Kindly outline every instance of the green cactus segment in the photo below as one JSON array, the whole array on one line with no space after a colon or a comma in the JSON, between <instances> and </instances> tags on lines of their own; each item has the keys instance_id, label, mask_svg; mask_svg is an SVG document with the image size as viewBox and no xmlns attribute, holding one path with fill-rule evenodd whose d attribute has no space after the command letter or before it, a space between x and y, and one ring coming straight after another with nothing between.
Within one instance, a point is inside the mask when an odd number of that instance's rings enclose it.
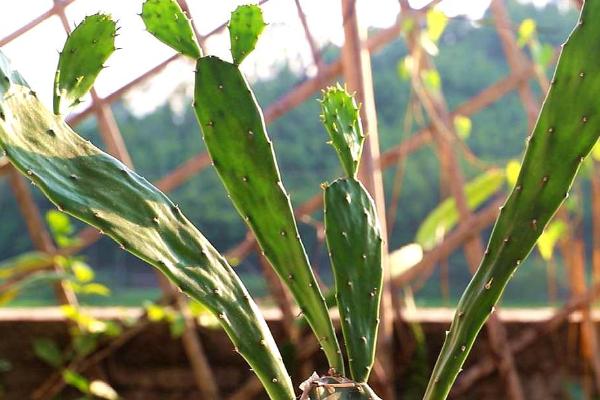
<instances>
[{"instance_id":1,"label":"green cactus segment","mask_svg":"<svg viewBox=\"0 0 600 400\"><path fill-rule=\"evenodd\" d=\"M516 269L529 253L548 222L566 197L581 163L597 141L600 131L600 116L597 96L600 91L600 68L598 64L597 55L600 50L600 26L596 23L600 18L600 1L586 1L579 22L564 45L554 78L537 123L528 143L521 170L514 188L501 211L492 233L487 251L477 272L470 282L459 303L458 308L435 367L424 398L428 400L445 399L480 330Z\"/></svg>"},{"instance_id":2,"label":"green cactus segment","mask_svg":"<svg viewBox=\"0 0 600 400\"><path fill-rule=\"evenodd\" d=\"M249 53L253 51L260 35L263 31L266 25L264 21L261 8L257 5L243 5L238 7L232 12L230 21L228 26L230 35L231 51L234 63L239 66Z\"/></svg>"},{"instance_id":3,"label":"green cactus segment","mask_svg":"<svg viewBox=\"0 0 600 400\"><path fill-rule=\"evenodd\" d=\"M214 57L204 57L197 61L194 106L208 151L215 167L235 207L253 231L265 255L281 278L286 284L295 298L308 322L316 334L331 366L343 374L343 362L335 334L323 297L308 262L305 251L299 236L289 197L282 183L271 142L266 132L262 115L251 90L237 66Z\"/></svg>"},{"instance_id":4,"label":"green cactus segment","mask_svg":"<svg viewBox=\"0 0 600 400\"><path fill-rule=\"evenodd\" d=\"M351 377L358 382L367 382L374 360L378 327L383 272L381 261L381 251L382 239L377 214L373 200L361 183L353 178L339 179L327 186L324 193L326 238L334 273L336 295L340 316L342 329L348 355Z\"/></svg>"},{"instance_id":5,"label":"green cactus segment","mask_svg":"<svg viewBox=\"0 0 600 400\"><path fill-rule=\"evenodd\" d=\"M162 271L184 292L205 306L217 317L239 352L248 362L273 399L289 400L294 398L293 388L276 345L260 312L239 279L225 260L167 197L144 179L73 132L61 118L50 113L25 86L13 85L1 102L6 114L4 120L0 120L0 145L16 168L32 181L59 209L97 228L120 244L123 248Z\"/></svg>"},{"instance_id":6,"label":"green cactus segment","mask_svg":"<svg viewBox=\"0 0 600 400\"><path fill-rule=\"evenodd\" d=\"M142 8L142 12L141 16L148 32L164 43L178 52L191 58L196 59L202 56L201 51L190 21L179 5L176 0L146 0Z\"/></svg>"},{"instance_id":7,"label":"green cactus segment","mask_svg":"<svg viewBox=\"0 0 600 400\"><path fill-rule=\"evenodd\" d=\"M60 114L69 108L80 103L81 99L91 88L109 56L115 51L116 24L109 15L97 14L87 17L78 25L68 37L60 55L54 82L53 107L55 114Z\"/></svg>"},{"instance_id":8,"label":"green cactus segment","mask_svg":"<svg viewBox=\"0 0 600 400\"><path fill-rule=\"evenodd\" d=\"M304 383L302 386L305 390L302 399L317 400L381 400L369 386L365 383L356 383L350 380L339 377L325 376L320 378L315 377Z\"/></svg>"},{"instance_id":9,"label":"green cactus segment","mask_svg":"<svg viewBox=\"0 0 600 400\"><path fill-rule=\"evenodd\" d=\"M365 137L363 133L359 113L359 109L355 102L353 97L343 88L339 84L325 90L321 103L322 113L321 117L324 125L331 139L330 143L335 149L344 170L348 177L356 177L358 169Z\"/></svg>"}]
</instances>

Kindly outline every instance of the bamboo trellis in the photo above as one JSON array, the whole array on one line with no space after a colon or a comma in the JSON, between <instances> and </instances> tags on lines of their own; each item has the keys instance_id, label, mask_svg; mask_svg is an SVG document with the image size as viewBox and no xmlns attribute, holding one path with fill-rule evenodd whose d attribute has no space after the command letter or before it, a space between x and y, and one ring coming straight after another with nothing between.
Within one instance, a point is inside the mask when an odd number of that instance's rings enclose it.
<instances>
[{"instance_id":1,"label":"bamboo trellis","mask_svg":"<svg viewBox=\"0 0 600 400\"><path fill-rule=\"evenodd\" d=\"M520 95L530 129L535 122L540 105L529 85L534 78L545 93L548 84L516 42L514 31L503 0L493 0L490 7L495 27L511 72L454 109L448 110L443 96L430 96L415 74L411 82L417 101L426 112L431 123L380 155L370 60L371 55L399 37L406 19L420 20L440 1L434 0L421 9L415 9L405 0L399 0L401 10L394 25L368 37L356 11L356 0L341 0L345 42L340 58L330 63L324 63L299 0L294 0L297 15L305 34L317 72L314 77L306 79L266 108L264 112L265 122L269 124L291 111L341 75L362 104L361 112L365 131L369 134L361 170L362 179L375 199L382 221L387 221L381 172L396 165L427 145L435 148L441 160L443 187L453 188L449 193L456 201L461 217L460 223L433 249L425 253L422 260L404 273L393 277L387 272L383 307L380 349L374 371L374 384L385 399L394 400L394 337L401 325L394 323L400 314L395 311L397 289L428 279L436 267L458 249L464 249L471 270L476 269L483 250L481 232L495 220L501 202L498 198L477 212L470 211L466 205L463 190L464 180L457 157L466 150L456 143L452 119L457 115L469 116L477 113L514 91ZM551 317L540 330L525 330L515 338L508 338L501 320L493 315L488 324L488 337L492 354L462 374L453 393L465 393L476 381L498 370L505 381L509 400L524 399L524 391L512 355L522 351L539 337L557 328L575 311L583 310L582 336L586 344L584 355L588 358L596 384L600 390L600 364L596 334L587 310L600 291L600 225L594 223L594 285L587 289L582 273L585 265L585 249L572 245L583 241L573 231L561 247L571 271L573 298ZM133 163L110 106L129 91L159 73L180 56L173 55L107 96L100 96L93 90L89 107L68 119L70 125L75 126L90 116L96 118L102 139L109 153L133 168ZM0 176L8 179L18 203L31 239L36 249L54 255L73 255L94 244L102 236L95 229L87 228L80 232L77 245L59 249L54 246L27 185L5 159L0 158ZM186 326L182 340L200 393L207 399L222 399L185 300L167 282L160 282L166 299L184 313ZM296 310L287 292L273 276L265 260L260 260L273 297L281 312L284 330L289 339L297 346L303 373L310 371L310 360L319 347L311 335L303 336L294 323ZM210 166L210 157L204 152L192 157L154 183L165 192L172 191ZM70 367L81 372L100 362L147 326L148 320L143 318L136 325L100 349ZM51 17L58 16L67 34L70 28L64 9L78 0L54 0L53 6L33 20L0 40L0 47L11 42ZM60 375L53 375L34 391L33 399L49 398L59 393L65 385ZM256 241L249 231L243 241L227 251L226 255L241 260L256 251ZM251 378L228 399L247 399L260 394L262 389L256 378ZM322 196L318 193L295 210L300 220L307 218L321 207ZM425 68L431 62L412 35L405 36L410 54ZM56 288L57 298L61 304L77 304L77 299L67 285L59 284ZM600 180L597 166L593 175L594 215L600 215ZM1 292L36 271L29 271L0 284ZM206 40L226 28L224 23L205 35L197 35L203 48ZM185 0L178 0L183 9L189 13ZM61 268L50 263L39 268ZM581 7L581 1L573 1L575 7Z\"/></svg>"}]
</instances>

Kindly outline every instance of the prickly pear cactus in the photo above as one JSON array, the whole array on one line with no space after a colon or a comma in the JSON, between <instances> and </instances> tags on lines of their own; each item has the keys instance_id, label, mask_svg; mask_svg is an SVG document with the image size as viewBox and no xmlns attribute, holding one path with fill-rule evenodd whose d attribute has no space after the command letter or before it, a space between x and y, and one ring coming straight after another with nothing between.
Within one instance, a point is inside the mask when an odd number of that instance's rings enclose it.
<instances>
[{"instance_id":1,"label":"prickly pear cactus","mask_svg":"<svg viewBox=\"0 0 600 400\"><path fill-rule=\"evenodd\" d=\"M215 57L203 57L197 61L195 86L194 107L203 135L206 146L215 167L235 207L254 233L264 253L282 280L288 287L301 308L303 314L314 331L332 367L343 374L343 360L330 318L322 295L311 269L299 235L289 197L282 183L271 141L267 135L261 111L250 88L237 66Z\"/></svg>"},{"instance_id":2,"label":"prickly pear cactus","mask_svg":"<svg viewBox=\"0 0 600 400\"><path fill-rule=\"evenodd\" d=\"M0 101L3 114L0 119L0 145L13 165L28 178L61 210L97 228L121 245L124 249L159 269L184 292L205 306L217 317L239 352L248 362L263 384L272 399L294 400L293 388L276 345L260 312L239 279L224 259L166 196L144 179L76 134L61 118L48 111L19 76L11 70L5 57L0 53L0 79L8 89Z\"/></svg>"},{"instance_id":3,"label":"prickly pear cactus","mask_svg":"<svg viewBox=\"0 0 600 400\"><path fill-rule=\"evenodd\" d=\"M231 15L229 26L231 49L234 64L239 65L246 57L250 53L254 50L259 37L266 25L264 21L261 8L257 5L241 5L234 10Z\"/></svg>"},{"instance_id":4,"label":"prickly pear cactus","mask_svg":"<svg viewBox=\"0 0 600 400\"><path fill-rule=\"evenodd\" d=\"M304 391L299 400L381 400L366 383L356 383L347 379L337 376L326 376L320 377L313 373L313 376L306 381L302 383L301 388Z\"/></svg>"},{"instance_id":5,"label":"prickly pear cactus","mask_svg":"<svg viewBox=\"0 0 600 400\"><path fill-rule=\"evenodd\" d=\"M365 137L362 131L362 127L359 114L359 109L355 102L354 98L343 88L338 84L334 87L330 87L325 90L321 103L322 115L321 114L322 121L331 139L330 143L335 148L343 168L348 177L356 177L361 156L363 144Z\"/></svg>"},{"instance_id":6,"label":"prickly pear cactus","mask_svg":"<svg viewBox=\"0 0 600 400\"><path fill-rule=\"evenodd\" d=\"M80 99L90 90L99 73L104 67L104 63L115 50L116 24L109 15L101 14L96 14L87 17L77 26L69 36L60 55L55 77L54 85L53 108L55 114L60 114L67 109L80 103Z\"/></svg>"},{"instance_id":7,"label":"prickly pear cactus","mask_svg":"<svg viewBox=\"0 0 600 400\"><path fill-rule=\"evenodd\" d=\"M146 0L143 5L141 16L149 33L178 52L197 60L201 55L201 50L192 28L191 23L180 7L176 0Z\"/></svg>"},{"instance_id":8,"label":"prickly pear cactus","mask_svg":"<svg viewBox=\"0 0 600 400\"><path fill-rule=\"evenodd\" d=\"M324 217L327 245L329 249L335 280L336 297L339 310L342 329L347 352L351 377L358 382L367 382L375 356L383 275L381 260L381 251L382 239L377 214L373 200L361 183L353 178L341 178L326 186L324 196L325 213Z\"/></svg>"},{"instance_id":9,"label":"prickly pear cactus","mask_svg":"<svg viewBox=\"0 0 600 400\"><path fill-rule=\"evenodd\" d=\"M548 222L567 196L579 166L598 139L600 132L600 118L598 100L600 88L600 69L598 65L597 54L600 49L600 1L586 1L579 22L564 45L554 78L535 128L530 138L516 185L502 208L496 223L481 265L466 289L458 305L457 311L434 369L424 399L429 400L445 399L483 324L489 316L513 273L529 253Z\"/></svg>"}]
</instances>

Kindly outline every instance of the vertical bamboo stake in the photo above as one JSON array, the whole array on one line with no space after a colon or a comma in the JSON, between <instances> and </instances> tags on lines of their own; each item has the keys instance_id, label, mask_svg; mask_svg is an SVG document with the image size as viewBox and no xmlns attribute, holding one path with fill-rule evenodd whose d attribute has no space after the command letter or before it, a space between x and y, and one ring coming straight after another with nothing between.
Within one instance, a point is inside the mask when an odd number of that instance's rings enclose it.
<instances>
[{"instance_id":1,"label":"vertical bamboo stake","mask_svg":"<svg viewBox=\"0 0 600 400\"><path fill-rule=\"evenodd\" d=\"M373 197L377 208L384 242L382 248L382 261L384 269L384 281L381 305L381 320L379 330L377 357L378 362L382 365L382 369L376 368L375 371L380 371L383 389L382 396L387 400L395 399L393 369L391 362L394 316L392 308L392 298L387 251L387 238L384 192L381 171L377 162L380 154L376 112L371 71L370 52L366 45L366 30L359 24L356 6L356 0L342 0L342 10L345 42L342 51L342 58L343 72L348 90L356 92L357 101L360 105L360 110L364 132L367 136L363 152L359 173L360 179Z\"/></svg>"}]
</instances>

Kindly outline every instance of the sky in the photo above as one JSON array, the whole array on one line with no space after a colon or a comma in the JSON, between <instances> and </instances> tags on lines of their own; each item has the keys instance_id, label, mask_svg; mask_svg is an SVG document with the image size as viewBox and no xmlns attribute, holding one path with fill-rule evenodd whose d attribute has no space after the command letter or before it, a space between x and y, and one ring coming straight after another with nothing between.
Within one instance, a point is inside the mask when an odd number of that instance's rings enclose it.
<instances>
[{"instance_id":1,"label":"sky","mask_svg":"<svg viewBox=\"0 0 600 400\"><path fill-rule=\"evenodd\" d=\"M72 27L86 16L99 11L112 14L121 27L116 45L121 49L113 54L107 63L109 67L100 74L95 87L100 96L106 96L174 54L171 49L159 42L146 32L139 16L142 0L77 0L67 8L67 16ZM244 71L251 79L267 76L283 61L288 61L295 69L309 73L314 72L311 54L295 8L294 0L269 0L263 7L264 16L269 25L263 34L256 49L241 66ZM22 73L44 102L51 105L52 83L59 52L66 37L59 18L54 17L39 25L28 33L4 46L2 50ZM141 114L152 110L157 104L162 103L176 89L191 81L193 66L191 62L179 61L172 64L161 74L149 83L130 93L126 98L136 113ZM340 0L300 0L312 33L320 45L332 42L337 45L343 44L342 18ZM201 34L209 32L226 21L231 11L249 0L188 0L192 18ZM52 7L52 0L24 0L11 2L9 12L0 13L0 37L4 37ZM394 23L399 10L398 0L357 0L361 24L366 27L381 28L389 27ZM463 15L472 20L480 19L489 5L490 0L442 0L438 8L451 16ZM229 39L226 31L208 39L206 45L210 54L229 59ZM430 0L412 0L412 5L419 8ZM533 0L537 4L542 5L549 0ZM82 108L90 103L84 100Z\"/></svg>"}]
</instances>

